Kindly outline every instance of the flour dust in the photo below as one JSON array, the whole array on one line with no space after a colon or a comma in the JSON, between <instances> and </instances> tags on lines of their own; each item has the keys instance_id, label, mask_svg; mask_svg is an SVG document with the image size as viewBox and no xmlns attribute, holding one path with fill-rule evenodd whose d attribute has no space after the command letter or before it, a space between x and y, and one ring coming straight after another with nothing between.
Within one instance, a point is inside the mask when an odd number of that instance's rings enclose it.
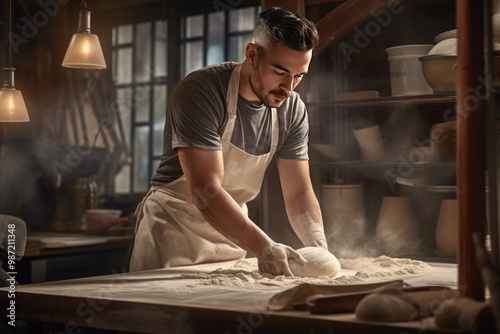
<instances>
[{"instance_id":1,"label":"flour dust","mask_svg":"<svg viewBox=\"0 0 500 334\"><path fill-rule=\"evenodd\" d=\"M311 277L296 277L276 276L260 273L258 269L256 258L251 258L238 261L232 266L226 269L219 268L209 273L197 273L183 274L182 277L192 279L199 285L232 286L273 287L286 287L298 285L305 283L327 285L336 285L359 284L388 279L401 278L404 276L414 275L424 273L432 268L426 263L421 261L404 258L393 258L386 256L382 256L374 258L364 257L353 259L339 259L342 269L339 274L334 277L323 276L315 278Z\"/></svg>"}]
</instances>

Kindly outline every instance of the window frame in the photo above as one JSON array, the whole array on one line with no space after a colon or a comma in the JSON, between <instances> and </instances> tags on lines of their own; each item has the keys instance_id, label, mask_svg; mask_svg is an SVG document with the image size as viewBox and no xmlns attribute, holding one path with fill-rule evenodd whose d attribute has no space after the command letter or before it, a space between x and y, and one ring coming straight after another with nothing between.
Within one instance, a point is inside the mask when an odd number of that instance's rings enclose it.
<instances>
[{"instance_id":1,"label":"window frame","mask_svg":"<svg viewBox=\"0 0 500 334\"><path fill-rule=\"evenodd\" d=\"M107 22L109 34L104 38L107 42L108 47L107 51L113 63L116 61L112 38L113 27L121 25L131 24L135 25L148 21L152 22L160 20L167 21L167 74L162 83L166 85L167 102L172 89L182 78L183 74L181 68L181 51L183 47L182 26L187 16L196 15L204 15L204 26L202 39L203 43L203 66L207 65L208 45L208 16L219 9L224 16L225 21L224 54L224 59L228 58L229 50L228 46L229 38L250 33L246 31L239 31L233 32L229 31L229 10L254 7L255 17L260 10L260 1L250 0L244 2L240 1L232 7L220 0L212 1L188 1L182 5L165 4L167 2L146 4L140 6L124 7L119 10L114 9L113 14L109 12L111 19ZM130 140L127 144L131 153L131 157L135 157L135 151L136 129L141 126L149 126L148 151L148 182L147 189L161 156L154 153L154 105L149 105L149 121L137 123L135 105L131 104L130 128L125 129ZM130 170L128 177L129 187L129 192L116 192L115 175L110 176L114 180L107 180L109 195L127 195L142 194L148 191L136 191L135 180L136 167L133 160L129 166ZM154 84L149 91L149 100L154 102ZM155 56L155 45L151 45L151 57ZM136 54L132 58L132 74L134 71ZM134 83L136 88L144 83ZM154 78L148 82L157 83ZM115 87L123 87L122 84ZM155 28L153 23L153 32Z\"/></svg>"}]
</instances>

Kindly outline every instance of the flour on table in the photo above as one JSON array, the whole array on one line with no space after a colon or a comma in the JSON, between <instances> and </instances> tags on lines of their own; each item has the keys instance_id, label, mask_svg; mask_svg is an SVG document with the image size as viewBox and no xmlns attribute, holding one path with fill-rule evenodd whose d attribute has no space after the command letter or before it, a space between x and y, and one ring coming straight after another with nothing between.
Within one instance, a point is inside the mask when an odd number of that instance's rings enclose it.
<instances>
[{"instance_id":1,"label":"flour on table","mask_svg":"<svg viewBox=\"0 0 500 334\"><path fill-rule=\"evenodd\" d=\"M194 279L197 285L235 286L272 287L285 287L299 285L304 283L315 284L329 284L336 285L357 284L386 279L393 279L396 277L419 274L427 271L431 269L429 265L421 261L404 258L393 258L385 256L381 256L376 258L371 258L365 257L353 259L339 259L342 268L341 273L334 277L323 276L321 277L297 277L275 276L258 272L257 260L253 258L244 259L237 262L232 266L226 269L220 268L209 273L203 273L183 274L182 277L187 278Z\"/></svg>"}]
</instances>

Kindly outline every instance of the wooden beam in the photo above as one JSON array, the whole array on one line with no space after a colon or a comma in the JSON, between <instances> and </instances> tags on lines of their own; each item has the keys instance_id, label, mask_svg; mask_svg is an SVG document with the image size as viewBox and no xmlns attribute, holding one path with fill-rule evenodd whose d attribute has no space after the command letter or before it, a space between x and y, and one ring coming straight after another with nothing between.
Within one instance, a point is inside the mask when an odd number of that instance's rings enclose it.
<instances>
[{"instance_id":1,"label":"wooden beam","mask_svg":"<svg viewBox=\"0 0 500 334\"><path fill-rule=\"evenodd\" d=\"M482 281L481 274L475 260L472 235L477 234L481 243L484 243L486 230L486 215L485 176L486 165L485 148L485 110L486 100L482 94L487 88L481 80L484 76L484 43L483 38L476 38L482 35L484 23L483 10L483 1L471 0L457 1L457 10L456 17L460 46L458 50L457 89L457 192L459 207L459 220L458 283L462 296L484 301L484 285Z\"/></svg>"},{"instance_id":2,"label":"wooden beam","mask_svg":"<svg viewBox=\"0 0 500 334\"><path fill-rule=\"evenodd\" d=\"M372 17L377 13L390 7L398 11L397 7L406 0L401 0L397 1L391 0L351 0L344 2L318 21L316 25L320 36L320 42L313 55L315 56L322 53L330 46L358 25Z\"/></svg>"}]
</instances>

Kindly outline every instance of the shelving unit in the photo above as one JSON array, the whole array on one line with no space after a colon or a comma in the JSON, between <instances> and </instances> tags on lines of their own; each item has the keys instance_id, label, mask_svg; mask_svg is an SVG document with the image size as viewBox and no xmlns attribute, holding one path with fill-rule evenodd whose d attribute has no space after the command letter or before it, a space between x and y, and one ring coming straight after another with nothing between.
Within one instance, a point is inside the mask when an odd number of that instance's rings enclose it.
<instances>
[{"instance_id":1,"label":"shelving unit","mask_svg":"<svg viewBox=\"0 0 500 334\"><path fill-rule=\"evenodd\" d=\"M431 144L430 129L433 125L443 120L444 113L448 113L447 118L454 118L456 96L452 94L429 95L394 97L384 97L354 100L307 102L307 106L313 121L312 128L317 131L315 141L327 143L345 152L345 158L333 159L316 149L312 142L310 153L313 179L321 201L322 185L335 184L360 184L364 186L365 244L369 245L366 255L377 255L408 256L415 258L431 259L442 262L453 262L457 259L438 254L434 238L441 200L446 199L456 199L456 157L437 157L431 155L433 148L422 144ZM394 197L409 197L420 229L420 241L418 246L409 253L399 253L387 254L387 250L377 244L375 235L382 202L385 196ZM358 145L352 133L362 117L365 123L370 120L369 126L387 123L394 113L398 113L405 118L411 117L420 123L413 132L408 130L403 139L406 143L393 145L391 136L394 126L380 127L383 135L385 153L381 159L376 161L365 161L360 154ZM327 236L332 238L332 252L340 254L346 250L335 249L335 244L339 241L333 236ZM417 149L420 153L420 162L411 156L409 149ZM332 222L324 221L328 231ZM329 203L322 202L322 208L328 207ZM425 199L432 202L426 204ZM425 209L420 209L423 204Z\"/></svg>"},{"instance_id":2,"label":"shelving unit","mask_svg":"<svg viewBox=\"0 0 500 334\"><path fill-rule=\"evenodd\" d=\"M445 0L397 1L405 10L392 16L390 24L369 40L363 48L358 47L347 65L339 61L338 43L344 40L352 43L357 34L375 21L375 16L395 4L391 0L354 0L350 1L320 0L266 0L261 3L264 8L276 5L287 7L305 15L316 23L322 42L314 55L306 85L301 85L298 90L309 106L311 127L310 143L342 143L349 129L336 134L327 128L333 124L341 125L354 109L366 115L383 114L380 110L391 108L410 108L405 115L415 115L414 110L429 110L426 115L432 117L432 110L447 105L458 115L462 116L456 131L457 139L457 156L453 162L421 165L437 170L456 167L456 193L459 209L458 227L459 233L459 251L456 259L459 269L458 279L462 295L480 300L484 298L484 285L474 257L473 234L477 234L480 241L485 239L488 211L493 248L491 254L493 263L498 266L500 255L498 242L497 187L497 162L487 157L496 156L494 120L498 118L495 111L498 101L492 102L491 98L478 99L473 111L467 110L469 98L479 86L489 89L481 80L492 68L484 59L485 39L478 37L488 35L487 2ZM389 98L389 76L385 51L387 47L410 44L433 44L435 35L457 28L459 41L456 96L422 96L414 98ZM267 198L272 200L263 207L274 207L264 213L264 226L272 237L281 237L293 246L293 232L287 231L284 212L276 209L281 203L275 200L280 195L279 184L272 180L277 176L275 170L271 167L265 186ZM319 190L321 183L330 178L334 169L354 172L358 169L373 170L372 165L350 162L345 164L325 162L318 153L311 150L311 173L315 187ZM379 90L381 98L361 101L333 101L334 96L340 92ZM488 202L497 204L487 206L485 185L489 184ZM484 171L489 171L491 175L487 182ZM428 209L424 205L419 211Z\"/></svg>"}]
</instances>

